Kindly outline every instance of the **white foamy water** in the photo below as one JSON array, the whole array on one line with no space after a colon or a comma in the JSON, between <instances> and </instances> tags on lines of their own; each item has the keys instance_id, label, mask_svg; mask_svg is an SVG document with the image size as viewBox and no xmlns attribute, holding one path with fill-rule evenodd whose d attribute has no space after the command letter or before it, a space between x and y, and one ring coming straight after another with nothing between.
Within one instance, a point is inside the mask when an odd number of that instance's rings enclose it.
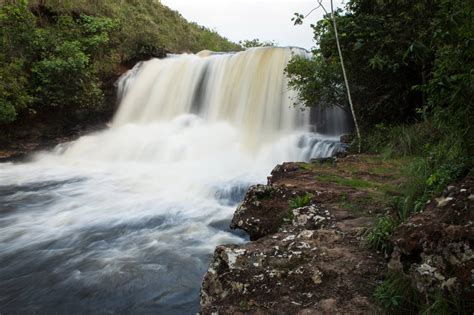
<instances>
[{"instance_id":1,"label":"white foamy water","mask_svg":"<svg viewBox=\"0 0 474 315\"><path fill-rule=\"evenodd\" d=\"M302 50L285 48L265 48L234 54L179 55L163 60L153 60L140 64L119 81L120 107L109 129L83 137L72 143L58 146L55 151L37 155L31 163L0 165L0 313L88 313L191 314L197 311L199 286L214 248L219 244L244 242L246 237L229 230L228 225L236 206L249 185L264 182L272 168L283 161L301 161L328 156L341 149L338 139L310 133L309 112L293 107L283 69L293 54L304 54Z\"/></svg>"}]
</instances>

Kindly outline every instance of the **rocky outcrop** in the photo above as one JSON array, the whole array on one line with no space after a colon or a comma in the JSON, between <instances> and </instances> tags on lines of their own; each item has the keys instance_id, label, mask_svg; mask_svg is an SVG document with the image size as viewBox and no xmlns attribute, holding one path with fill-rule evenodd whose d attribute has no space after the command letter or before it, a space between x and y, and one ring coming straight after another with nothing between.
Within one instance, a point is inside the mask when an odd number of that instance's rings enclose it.
<instances>
[{"instance_id":1,"label":"rocky outcrop","mask_svg":"<svg viewBox=\"0 0 474 315\"><path fill-rule=\"evenodd\" d=\"M355 213L343 208L346 198L363 199L376 192L370 188L366 190L326 180L317 180L318 173L324 170L338 173L338 164L357 163L357 158L350 157L341 161L334 160L316 161L310 164L285 163L276 167L266 185L256 185L249 189L242 204L238 208L232 221L232 228L244 229L254 241L243 245L224 245L217 248L203 282L201 292L201 314L360 314L375 313L377 309L372 299L373 291L385 273L386 265L383 257L367 249L361 242L363 231L373 221L370 213L375 213L387 205L373 203L363 210ZM294 197L312 194L307 204L295 209L290 209L289 203ZM365 179L370 175L364 170ZM393 179L388 177L384 181Z\"/></svg>"},{"instance_id":2,"label":"rocky outcrop","mask_svg":"<svg viewBox=\"0 0 474 315\"><path fill-rule=\"evenodd\" d=\"M271 233L276 233L289 213L287 205L282 201L289 199L291 193L283 187L262 185L255 185L250 187L242 204L237 209L233 217L231 224L232 229L239 229L243 230L249 234L251 240L255 240Z\"/></svg>"},{"instance_id":3,"label":"rocky outcrop","mask_svg":"<svg viewBox=\"0 0 474 315\"><path fill-rule=\"evenodd\" d=\"M337 159L316 160L311 163L285 163L276 167L268 179L268 184L254 186L249 189L242 204L238 208L232 221L232 227L247 230L253 242L241 245L223 245L216 249L201 289L201 314L368 314L381 313L372 299L374 290L387 275L387 261L381 256L366 248L361 241L366 228L373 222L373 215L386 212L390 207L386 194L397 196L398 186L403 179L399 160L389 162L375 156L358 155ZM425 302L433 302L432 298L442 292L448 299L459 298L470 315L474 310L474 261L474 244L473 177L468 177L459 184L448 187L442 196L431 201L423 212L414 216L394 232L393 239L394 249L388 265L389 269L405 274ZM311 193L306 205L294 209L290 209L291 200Z\"/></svg>"},{"instance_id":4,"label":"rocky outcrop","mask_svg":"<svg viewBox=\"0 0 474 315\"><path fill-rule=\"evenodd\" d=\"M344 234L334 229L309 230L292 227L242 246L232 245L218 247L204 280L201 292L202 314L234 314L240 312L255 314L314 314L318 312L332 314L372 313L375 309L371 301L371 290L377 282L377 276L384 268L381 261L372 257L369 253L348 242Z\"/></svg>"},{"instance_id":5,"label":"rocky outcrop","mask_svg":"<svg viewBox=\"0 0 474 315\"><path fill-rule=\"evenodd\" d=\"M409 275L413 286L423 297L427 302L437 294L443 293L447 296L459 297L463 301L474 301L474 191L474 178L470 177L456 185L449 186L441 196L432 200L423 212L412 217L407 223L402 225L394 232L393 239L394 249L389 266L393 270ZM474 302L469 306L474 312Z\"/></svg>"}]
</instances>

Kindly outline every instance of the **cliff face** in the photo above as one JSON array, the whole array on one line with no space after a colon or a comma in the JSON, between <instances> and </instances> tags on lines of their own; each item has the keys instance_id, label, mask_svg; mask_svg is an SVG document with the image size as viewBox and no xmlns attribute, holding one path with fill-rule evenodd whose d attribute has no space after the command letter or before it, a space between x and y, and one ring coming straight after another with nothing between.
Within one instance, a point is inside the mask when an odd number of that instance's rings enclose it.
<instances>
[{"instance_id":1,"label":"cliff face","mask_svg":"<svg viewBox=\"0 0 474 315\"><path fill-rule=\"evenodd\" d=\"M391 198L398 195L397 187L404 181L400 171L403 160L385 160L378 156L359 155L307 163L286 163L275 168L268 180L268 184L251 187L234 215L231 227L245 230L253 241L242 245L224 245L217 248L202 285L201 294L201 314L359 314L381 312L373 298L376 287L380 285L389 271L405 272L412 280L412 285L422 295L437 289L445 289L472 300L472 273L473 211L472 178L457 186L451 186L445 196L432 201L425 212L414 217L395 231L393 242L394 249L388 269L388 259L368 248L363 239L366 231L377 215L389 211Z\"/></svg>"}]
</instances>

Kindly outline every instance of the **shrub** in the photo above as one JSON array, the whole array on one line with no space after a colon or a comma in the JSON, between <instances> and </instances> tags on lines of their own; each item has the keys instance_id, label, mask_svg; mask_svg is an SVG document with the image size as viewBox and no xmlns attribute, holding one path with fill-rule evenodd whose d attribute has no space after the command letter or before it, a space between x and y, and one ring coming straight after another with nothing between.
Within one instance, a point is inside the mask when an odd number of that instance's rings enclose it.
<instances>
[{"instance_id":1,"label":"shrub","mask_svg":"<svg viewBox=\"0 0 474 315\"><path fill-rule=\"evenodd\" d=\"M27 69L34 56L34 43L36 39L35 32L35 16L29 11L25 2L21 2L17 5L6 5L0 8L0 123L7 123L15 120L21 110L28 108L33 103L34 98L31 94L29 88L29 75Z\"/></svg>"},{"instance_id":2,"label":"shrub","mask_svg":"<svg viewBox=\"0 0 474 315\"><path fill-rule=\"evenodd\" d=\"M384 216L379 218L375 224L369 229L367 231L365 235L365 239L371 248L381 251L387 254L390 254L393 248L393 247L390 241L390 238L393 232L397 225L397 222L389 216Z\"/></svg>"},{"instance_id":3,"label":"shrub","mask_svg":"<svg viewBox=\"0 0 474 315\"><path fill-rule=\"evenodd\" d=\"M391 272L387 277L382 284L378 286L374 293L374 296L379 305L389 314L416 314L421 304L419 295L412 286L409 278L403 274L395 272Z\"/></svg>"}]
</instances>

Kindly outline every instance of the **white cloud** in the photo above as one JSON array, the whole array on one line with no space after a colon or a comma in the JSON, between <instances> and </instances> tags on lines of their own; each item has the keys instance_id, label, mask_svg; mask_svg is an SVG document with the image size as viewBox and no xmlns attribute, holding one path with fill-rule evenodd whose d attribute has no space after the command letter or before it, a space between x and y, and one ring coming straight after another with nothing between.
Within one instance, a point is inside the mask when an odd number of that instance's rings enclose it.
<instances>
[{"instance_id":1,"label":"white cloud","mask_svg":"<svg viewBox=\"0 0 474 315\"><path fill-rule=\"evenodd\" d=\"M312 30L309 25L322 18L324 13L322 9L315 11L302 26L294 26L291 20L295 12L305 14L317 5L317 0L161 0L162 3L179 12L187 19L215 30L224 36L234 41L257 38L263 40L273 40L283 46L297 46L309 49L314 45ZM335 5L342 8L342 0L336 0ZM329 9L329 0L323 0L324 5Z\"/></svg>"}]
</instances>

